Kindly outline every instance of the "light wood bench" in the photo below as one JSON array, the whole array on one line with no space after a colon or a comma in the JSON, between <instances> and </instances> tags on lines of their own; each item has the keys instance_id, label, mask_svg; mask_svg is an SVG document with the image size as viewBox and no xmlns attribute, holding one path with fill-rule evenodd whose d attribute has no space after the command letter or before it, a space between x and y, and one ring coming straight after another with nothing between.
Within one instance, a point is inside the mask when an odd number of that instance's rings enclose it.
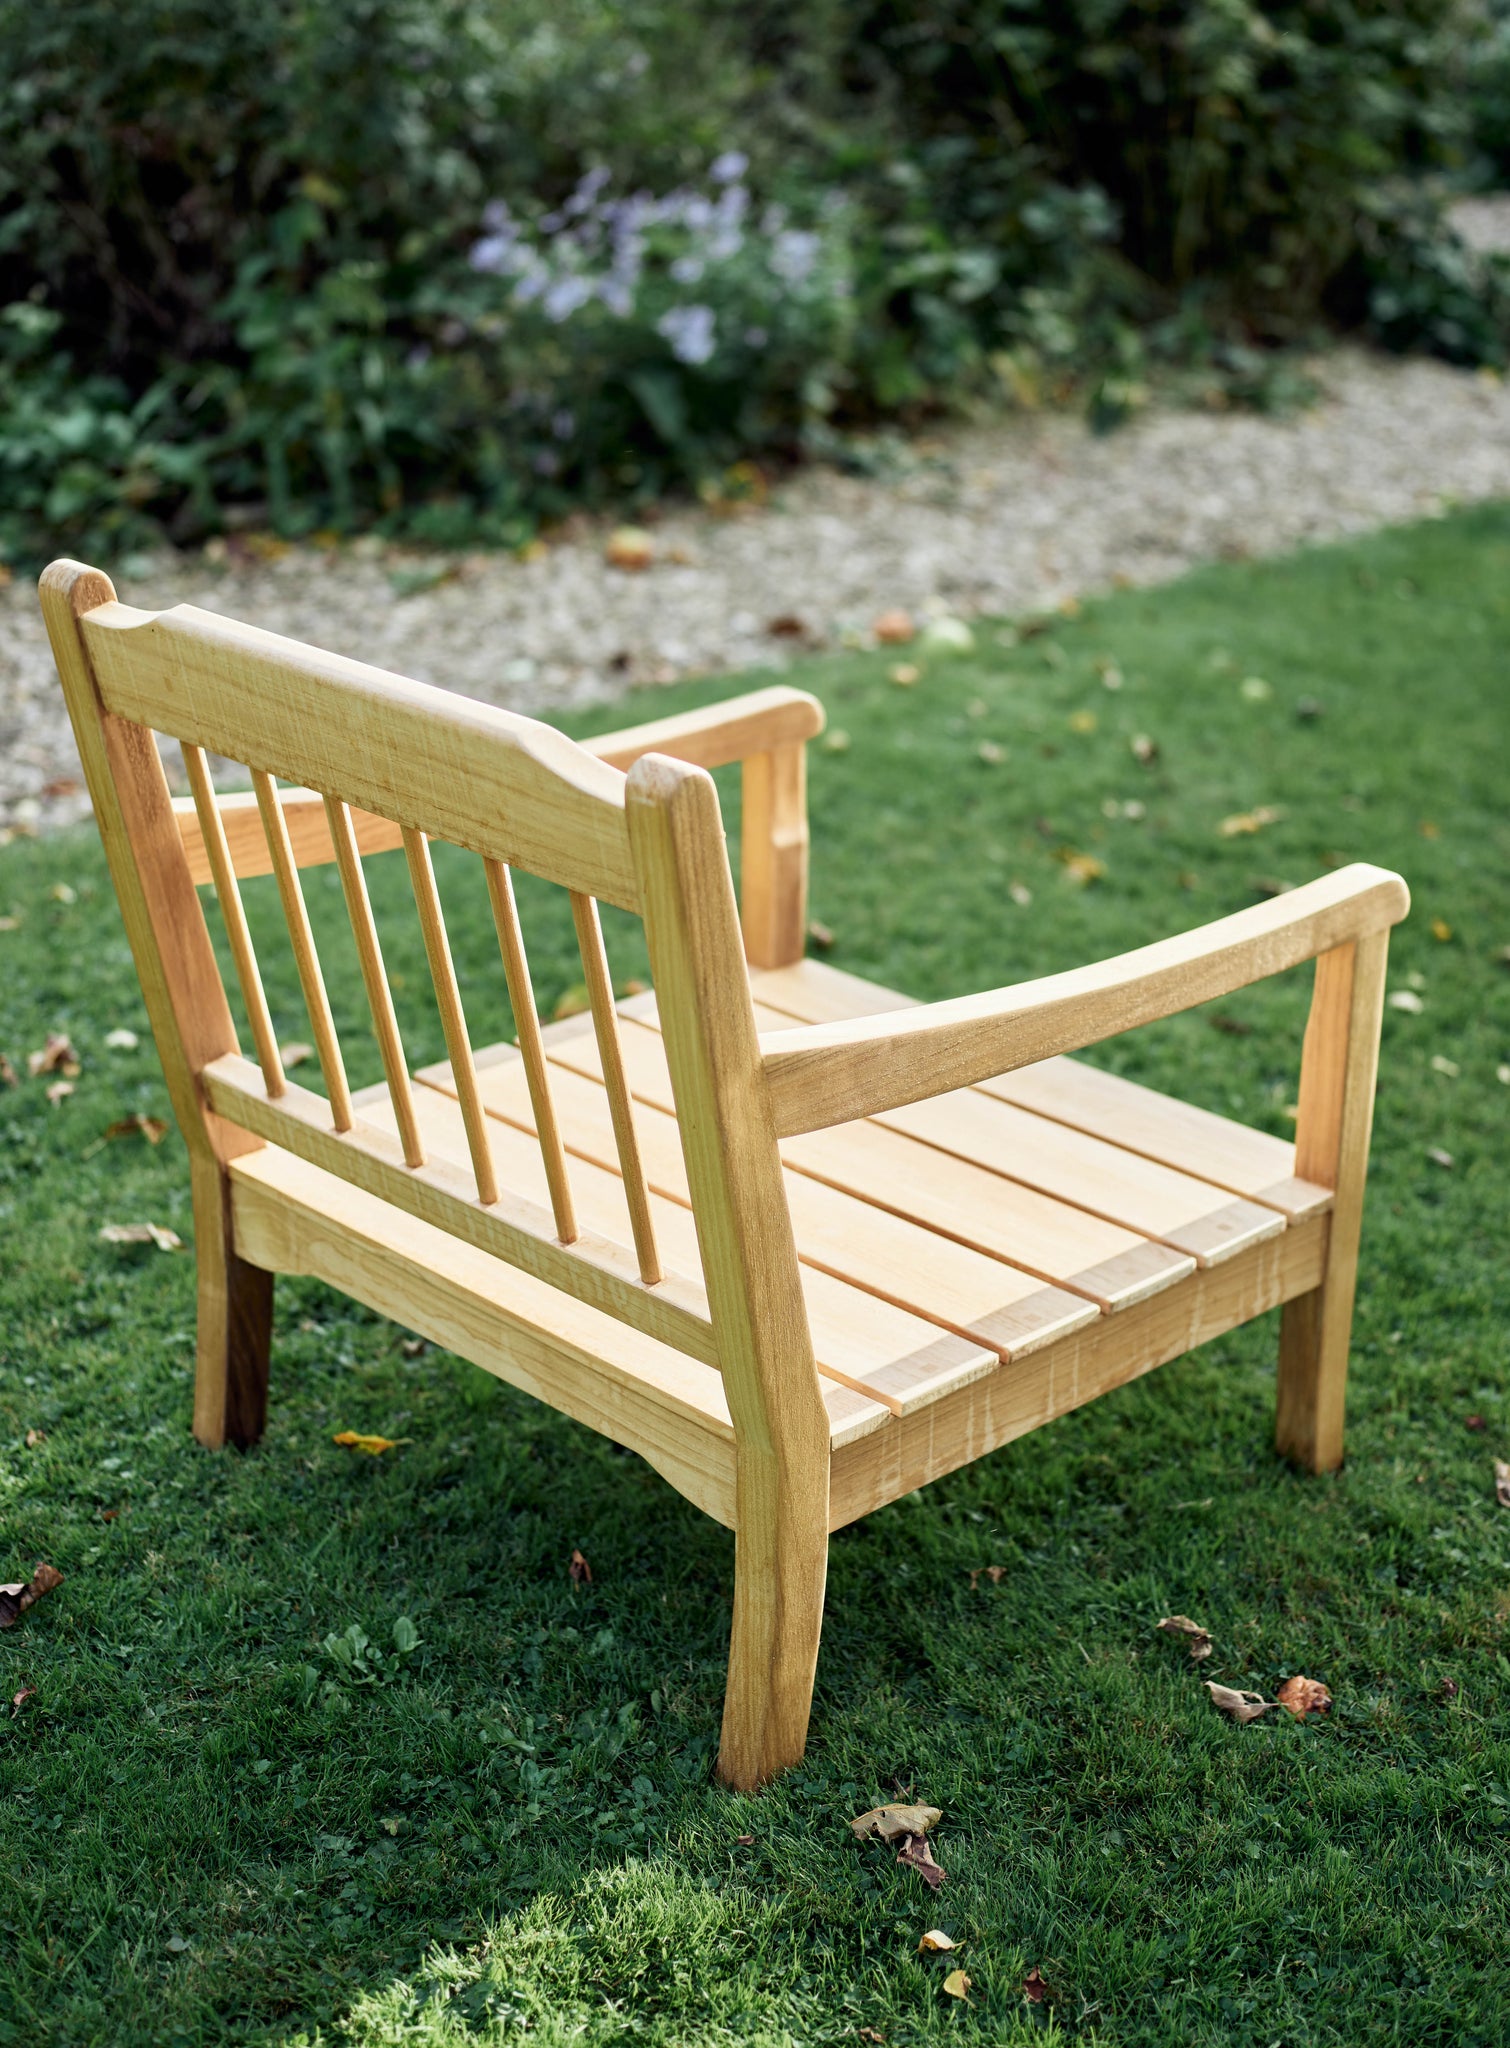
<instances>
[{"instance_id":1,"label":"light wood bench","mask_svg":"<svg viewBox=\"0 0 1510 2048\"><path fill-rule=\"evenodd\" d=\"M804 745L823 725L814 700L782 687L578 746L547 726L184 606L157 615L123 606L103 573L60 561L41 580L46 621L191 1169L198 1264L197 1438L251 1444L264 1426L273 1274L313 1274L640 1453L691 1501L736 1532L736 1586L720 1772L751 1788L803 1755L821 1624L829 1532L1280 1303L1279 1447L1316 1472L1337 1464L1389 931L1409 905L1398 876L1359 864L1201 929L1074 972L926 1006L804 958L807 854ZM1110 1075L1066 1054L1316 957L1294 1146ZM472 1048L431 864L432 837L482 857L518 1041ZM449 1059L411 1076L399 1037L361 856L401 847L414 890ZM301 889L300 866L334 860L344 891L387 1083L352 1093ZM323 1096L285 1074L238 890L238 877L275 875L325 1084ZM591 1012L541 1029L509 874L516 866L569 891ZM655 991L614 1005L597 900L643 918ZM197 891L208 882L219 899L256 1056L242 1056ZM743 761L742 926L711 766ZM180 741L193 799L171 799L156 734ZM216 796L206 754L247 765L252 796Z\"/></svg>"}]
</instances>

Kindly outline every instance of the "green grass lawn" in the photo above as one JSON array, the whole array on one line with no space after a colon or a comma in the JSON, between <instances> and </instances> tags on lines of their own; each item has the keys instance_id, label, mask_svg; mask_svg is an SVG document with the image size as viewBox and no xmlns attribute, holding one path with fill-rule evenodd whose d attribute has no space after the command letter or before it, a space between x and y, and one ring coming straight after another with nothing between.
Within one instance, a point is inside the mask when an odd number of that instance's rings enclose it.
<instances>
[{"instance_id":1,"label":"green grass lawn","mask_svg":"<svg viewBox=\"0 0 1510 2048\"><path fill-rule=\"evenodd\" d=\"M1298 1478L1271 1451L1275 1318L1213 1345L837 1535L808 1762L755 1799L713 1785L733 1544L636 1459L311 1283L279 1283L269 1434L255 1453L208 1455L190 1440L193 1260L101 1244L102 1224L150 1220L192 1235L182 1142L98 1141L111 1122L167 1104L101 856L90 831L0 852L0 1043L23 1077L0 1095L0 1579L50 1558L67 1581L0 1637L2 1694L36 1691L0 1728L0 2042L38 2048L187 2043L787 2042L1502 2043L1506 2032L1510 1509L1495 1506L1492 1456L1510 1456L1506 1262L1510 900L1510 510L1488 509L1276 564L1224 566L1158 592L1120 594L1019 643L982 625L977 652L895 687L888 656L835 655L805 669L832 722L813 754L814 902L838 965L935 997L1057 969L1217 916L1352 857L1400 868L1415 894L1390 978L1421 1010L1388 1010L1355 1346L1348 1464L1334 1479ZM1103 1048L1096 1056L1155 1084L1285 1133L1309 986L1303 973ZM458 856L440 869L478 1041L504 1034L508 1018L477 865ZM399 855L370 863L414 1058L442 1052ZM942 1894L848 1834L852 1814L903 1795L941 1806ZM1201 1678L1265 1690L1298 1671L1331 1685L1331 1720L1232 1726L1209 1707ZM358 1081L378 1073L330 869L308 881ZM525 896L544 1008L577 978L563 903ZM281 1032L308 1037L266 883L248 889ZM53 1106L24 1061L50 1030L70 1032L83 1061L73 1095ZM1217 1652L1199 1671L1153 1624L1179 1610L1209 1626ZM346 1427L410 1440L377 1461L332 1446ZM662 692L628 718L732 692L734 681ZM353 1666L323 1644L355 1628L383 1653ZM1253 835L1222 836L1222 820L1269 805L1283 815ZM635 932L610 927L617 975L643 971ZM918 1935L937 1925L961 1953L920 1957ZM957 1963L973 1980L967 2006L942 1991ZM1034 2007L1020 1988L1037 1965L1052 1995ZM1105 865L1079 885L1071 854Z\"/></svg>"}]
</instances>

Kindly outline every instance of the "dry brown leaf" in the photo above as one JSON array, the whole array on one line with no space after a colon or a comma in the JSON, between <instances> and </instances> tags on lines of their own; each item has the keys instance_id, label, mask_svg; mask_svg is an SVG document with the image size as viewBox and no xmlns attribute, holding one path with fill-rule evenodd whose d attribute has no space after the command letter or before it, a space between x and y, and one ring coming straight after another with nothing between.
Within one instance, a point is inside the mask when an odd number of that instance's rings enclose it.
<instances>
[{"instance_id":1,"label":"dry brown leaf","mask_svg":"<svg viewBox=\"0 0 1510 2048\"><path fill-rule=\"evenodd\" d=\"M1012 902L1020 908L1027 908L1032 902L1033 898L1031 889L1019 881L1013 880L1008 887L1008 894Z\"/></svg>"},{"instance_id":2,"label":"dry brown leaf","mask_svg":"<svg viewBox=\"0 0 1510 2048\"><path fill-rule=\"evenodd\" d=\"M279 1047L279 1056L283 1066L287 1070L305 1063L314 1057L314 1048L305 1042L291 1042Z\"/></svg>"},{"instance_id":3,"label":"dry brown leaf","mask_svg":"<svg viewBox=\"0 0 1510 2048\"><path fill-rule=\"evenodd\" d=\"M1485 1419L1481 1414L1472 1414L1464 1418L1464 1428L1476 1432L1483 1431L1487 1426Z\"/></svg>"},{"instance_id":4,"label":"dry brown leaf","mask_svg":"<svg viewBox=\"0 0 1510 2048\"><path fill-rule=\"evenodd\" d=\"M1296 1675L1286 1680L1277 1690L1277 1703L1296 1718L1304 1720L1309 1712L1328 1713L1333 1703L1329 1689L1322 1683L1301 1675Z\"/></svg>"},{"instance_id":5,"label":"dry brown leaf","mask_svg":"<svg viewBox=\"0 0 1510 2048\"><path fill-rule=\"evenodd\" d=\"M46 1441L46 1432L36 1428L31 1428L26 1432L25 1445L28 1449L37 1448Z\"/></svg>"},{"instance_id":6,"label":"dry brown leaf","mask_svg":"<svg viewBox=\"0 0 1510 2048\"><path fill-rule=\"evenodd\" d=\"M1510 1464L1503 1460L1495 1459L1495 1488L1496 1498L1500 1505L1510 1507Z\"/></svg>"},{"instance_id":7,"label":"dry brown leaf","mask_svg":"<svg viewBox=\"0 0 1510 2048\"><path fill-rule=\"evenodd\" d=\"M905 609L893 608L881 613L874 622L873 633L877 642L883 644L906 644L915 637L916 628L912 617Z\"/></svg>"},{"instance_id":8,"label":"dry brown leaf","mask_svg":"<svg viewBox=\"0 0 1510 2048\"><path fill-rule=\"evenodd\" d=\"M943 1983L943 1991L951 1997L961 2000L967 2000L972 1981L968 1974L961 1969L956 1969L946 1976Z\"/></svg>"},{"instance_id":9,"label":"dry brown leaf","mask_svg":"<svg viewBox=\"0 0 1510 2048\"><path fill-rule=\"evenodd\" d=\"M1427 1151L1427 1158L1434 1164L1446 1170L1451 1170L1455 1165L1454 1155L1440 1147L1430 1147Z\"/></svg>"},{"instance_id":10,"label":"dry brown leaf","mask_svg":"<svg viewBox=\"0 0 1510 2048\"><path fill-rule=\"evenodd\" d=\"M1260 1694L1226 1687L1206 1680L1206 1688L1215 1707L1240 1723L1246 1724L1279 1705L1279 1701L1265 1701Z\"/></svg>"},{"instance_id":11,"label":"dry brown leaf","mask_svg":"<svg viewBox=\"0 0 1510 2048\"><path fill-rule=\"evenodd\" d=\"M13 1695L11 1703L13 1719L17 1717L22 1707L28 1700L36 1695L37 1687L29 1686L24 1686Z\"/></svg>"},{"instance_id":12,"label":"dry brown leaf","mask_svg":"<svg viewBox=\"0 0 1510 2048\"><path fill-rule=\"evenodd\" d=\"M972 1591L977 1589L981 1576L986 1577L994 1585L999 1583L1006 1575L1006 1568L998 1565L991 1565L986 1567L972 1569L970 1573L970 1586Z\"/></svg>"},{"instance_id":13,"label":"dry brown leaf","mask_svg":"<svg viewBox=\"0 0 1510 2048\"><path fill-rule=\"evenodd\" d=\"M866 2026L858 2029L858 2039L873 2044L884 2044L887 2038L882 2032L874 2028Z\"/></svg>"},{"instance_id":14,"label":"dry brown leaf","mask_svg":"<svg viewBox=\"0 0 1510 2048\"><path fill-rule=\"evenodd\" d=\"M924 1805L890 1803L871 1810L852 1820L850 1825L859 1840L879 1839L889 1843L913 1836L922 1836L942 1818L941 1810Z\"/></svg>"},{"instance_id":15,"label":"dry brown leaf","mask_svg":"<svg viewBox=\"0 0 1510 2048\"><path fill-rule=\"evenodd\" d=\"M1259 806L1250 811L1232 815L1222 820L1218 828L1220 835L1226 838L1254 834L1282 818L1283 810L1273 806Z\"/></svg>"},{"instance_id":16,"label":"dry brown leaf","mask_svg":"<svg viewBox=\"0 0 1510 2048\"><path fill-rule=\"evenodd\" d=\"M985 765L992 766L1001 765L1008 757L1007 750L997 742L988 739L980 742L976 748L977 756Z\"/></svg>"},{"instance_id":17,"label":"dry brown leaf","mask_svg":"<svg viewBox=\"0 0 1510 2048\"><path fill-rule=\"evenodd\" d=\"M412 1439L391 1440L379 1435L365 1434L348 1430L333 1435L332 1442L336 1445L373 1456L379 1456L403 1444L412 1442Z\"/></svg>"},{"instance_id":18,"label":"dry brown leaf","mask_svg":"<svg viewBox=\"0 0 1510 2048\"><path fill-rule=\"evenodd\" d=\"M889 670L889 680L895 685L901 687L911 687L917 685L923 671L914 663L898 663Z\"/></svg>"},{"instance_id":19,"label":"dry brown leaf","mask_svg":"<svg viewBox=\"0 0 1510 2048\"><path fill-rule=\"evenodd\" d=\"M934 1892L938 1891L945 1879L946 1873L934 1860L926 1835L922 1834L910 1834L903 1840L897 1859L898 1863L916 1871Z\"/></svg>"},{"instance_id":20,"label":"dry brown leaf","mask_svg":"<svg viewBox=\"0 0 1510 2048\"><path fill-rule=\"evenodd\" d=\"M926 1931L920 1938L918 1946L920 1953L933 1953L953 1951L956 1947L954 1940L943 1931L935 1929Z\"/></svg>"},{"instance_id":21,"label":"dry brown leaf","mask_svg":"<svg viewBox=\"0 0 1510 2048\"><path fill-rule=\"evenodd\" d=\"M72 1079L80 1072L80 1060L69 1036L63 1033L49 1033L43 1047L28 1054L27 1064L30 1076L34 1078L46 1073L59 1072Z\"/></svg>"},{"instance_id":22,"label":"dry brown leaf","mask_svg":"<svg viewBox=\"0 0 1510 2048\"><path fill-rule=\"evenodd\" d=\"M1149 735L1140 733L1134 735L1129 742L1131 752L1141 765L1150 765L1159 758L1159 746Z\"/></svg>"},{"instance_id":23,"label":"dry brown leaf","mask_svg":"<svg viewBox=\"0 0 1510 2048\"><path fill-rule=\"evenodd\" d=\"M816 920L810 920L807 926L806 936L809 943L819 951L829 951L835 943L835 936L831 928Z\"/></svg>"},{"instance_id":24,"label":"dry brown leaf","mask_svg":"<svg viewBox=\"0 0 1510 2048\"><path fill-rule=\"evenodd\" d=\"M162 1251L169 1252L182 1249L182 1241L173 1230L148 1222L122 1225L116 1224L103 1226L98 1233L100 1241L114 1245L152 1244Z\"/></svg>"},{"instance_id":25,"label":"dry brown leaf","mask_svg":"<svg viewBox=\"0 0 1510 2048\"><path fill-rule=\"evenodd\" d=\"M1104 877L1106 870L1105 864L1093 856L1067 850L1062 857L1067 878L1078 886L1086 886Z\"/></svg>"},{"instance_id":26,"label":"dry brown leaf","mask_svg":"<svg viewBox=\"0 0 1510 2048\"><path fill-rule=\"evenodd\" d=\"M1446 943L1451 941L1453 937L1453 928L1446 920L1440 917L1436 917L1431 920L1430 928L1433 938L1440 943Z\"/></svg>"},{"instance_id":27,"label":"dry brown leaf","mask_svg":"<svg viewBox=\"0 0 1510 2048\"><path fill-rule=\"evenodd\" d=\"M19 1086L19 1078L9 1059L0 1052L0 1086L15 1087Z\"/></svg>"},{"instance_id":28,"label":"dry brown leaf","mask_svg":"<svg viewBox=\"0 0 1510 2048\"><path fill-rule=\"evenodd\" d=\"M148 1116L141 1112L137 1112L126 1118L114 1122L106 1128L103 1137L106 1142L138 1135L145 1137L150 1145L155 1146L162 1142L169 1130L169 1124L162 1119Z\"/></svg>"},{"instance_id":29,"label":"dry brown leaf","mask_svg":"<svg viewBox=\"0 0 1510 2048\"><path fill-rule=\"evenodd\" d=\"M605 559L608 565L625 572L640 572L649 568L654 561L656 549L654 540L650 533L640 528L625 526L616 529L611 533L605 547Z\"/></svg>"},{"instance_id":30,"label":"dry brown leaf","mask_svg":"<svg viewBox=\"0 0 1510 2048\"><path fill-rule=\"evenodd\" d=\"M104 1042L107 1048L117 1050L135 1050L140 1042L137 1032L125 1027L116 1027L107 1034Z\"/></svg>"},{"instance_id":31,"label":"dry brown leaf","mask_svg":"<svg viewBox=\"0 0 1510 2048\"><path fill-rule=\"evenodd\" d=\"M753 1834L741 1834L735 1838L738 1846L753 1846L755 1842L756 1838Z\"/></svg>"},{"instance_id":32,"label":"dry brown leaf","mask_svg":"<svg viewBox=\"0 0 1510 2048\"><path fill-rule=\"evenodd\" d=\"M1030 1969L1021 1986L1022 1993L1029 2003L1040 2004L1048 1998L1048 1987L1037 1965Z\"/></svg>"},{"instance_id":33,"label":"dry brown leaf","mask_svg":"<svg viewBox=\"0 0 1510 2048\"><path fill-rule=\"evenodd\" d=\"M74 904L77 900L77 891L65 881L58 881L50 886L48 893L50 898L66 906Z\"/></svg>"},{"instance_id":34,"label":"dry brown leaf","mask_svg":"<svg viewBox=\"0 0 1510 2048\"><path fill-rule=\"evenodd\" d=\"M1203 1661L1212 1654L1213 1638L1205 1628L1183 1614L1162 1618L1156 1626L1158 1631L1174 1635L1180 1635L1189 1638L1189 1654L1192 1661Z\"/></svg>"},{"instance_id":35,"label":"dry brown leaf","mask_svg":"<svg viewBox=\"0 0 1510 2048\"><path fill-rule=\"evenodd\" d=\"M573 1583L592 1584L592 1573L590 1565L580 1549L573 1549L569 1563L568 1572L569 1578Z\"/></svg>"},{"instance_id":36,"label":"dry brown leaf","mask_svg":"<svg viewBox=\"0 0 1510 2048\"><path fill-rule=\"evenodd\" d=\"M1431 1057L1430 1064L1432 1071L1454 1079L1459 1077L1461 1070L1459 1064L1443 1055L1438 1054Z\"/></svg>"},{"instance_id":37,"label":"dry brown leaf","mask_svg":"<svg viewBox=\"0 0 1510 2048\"><path fill-rule=\"evenodd\" d=\"M63 1583L63 1576L53 1565L39 1561L29 1582L0 1585L0 1628L9 1628L36 1601Z\"/></svg>"},{"instance_id":38,"label":"dry brown leaf","mask_svg":"<svg viewBox=\"0 0 1510 2048\"><path fill-rule=\"evenodd\" d=\"M75 1093L74 1082L66 1079L58 1079L49 1084L45 1092L47 1099L55 1105Z\"/></svg>"},{"instance_id":39,"label":"dry brown leaf","mask_svg":"<svg viewBox=\"0 0 1510 2048\"><path fill-rule=\"evenodd\" d=\"M807 625L800 615L788 612L777 615L768 621L766 631L769 636L778 638L803 639L807 634Z\"/></svg>"}]
</instances>

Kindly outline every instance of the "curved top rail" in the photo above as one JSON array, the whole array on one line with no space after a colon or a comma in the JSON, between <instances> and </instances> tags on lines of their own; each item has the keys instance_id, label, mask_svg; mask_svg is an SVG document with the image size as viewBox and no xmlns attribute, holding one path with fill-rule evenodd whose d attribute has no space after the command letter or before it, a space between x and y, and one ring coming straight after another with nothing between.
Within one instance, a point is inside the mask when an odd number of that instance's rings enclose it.
<instances>
[{"instance_id":1,"label":"curved top rail","mask_svg":"<svg viewBox=\"0 0 1510 2048\"><path fill-rule=\"evenodd\" d=\"M641 898L624 822L624 775L538 721L188 606L154 613L110 601L83 615L79 622L104 706L118 715L276 776L638 913Z\"/></svg>"}]
</instances>

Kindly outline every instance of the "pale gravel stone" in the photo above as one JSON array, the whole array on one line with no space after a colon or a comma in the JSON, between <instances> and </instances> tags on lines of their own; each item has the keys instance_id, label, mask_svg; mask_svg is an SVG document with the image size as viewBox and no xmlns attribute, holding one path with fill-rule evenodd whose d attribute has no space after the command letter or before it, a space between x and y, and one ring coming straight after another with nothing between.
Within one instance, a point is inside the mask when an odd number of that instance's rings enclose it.
<instances>
[{"instance_id":1,"label":"pale gravel stone","mask_svg":"<svg viewBox=\"0 0 1510 2048\"><path fill-rule=\"evenodd\" d=\"M906 452L893 478L861 479L818 468L793 477L761 512L729 520L684 507L656 526L657 565L642 575L611 570L603 560L604 529L591 526L530 563L503 556L464 558L451 581L408 598L396 595L380 549L292 550L277 561L216 568L200 556L158 556L116 576L121 598L151 608L189 601L422 679L535 713L613 696L630 682L787 665L794 652L864 632L884 608L1009 614L1122 582L1152 584L1212 558L1265 555L1510 493L1510 386L1438 363L1380 358L1347 349L1313 366L1325 396L1313 410L1289 419L1157 409L1103 439L1069 416L1033 416L953 429ZM42 794L47 785L77 777L77 763L32 589L20 582L0 593L0 826L64 823L88 809L80 793ZM802 638L769 633L772 620L801 620Z\"/></svg>"}]
</instances>

